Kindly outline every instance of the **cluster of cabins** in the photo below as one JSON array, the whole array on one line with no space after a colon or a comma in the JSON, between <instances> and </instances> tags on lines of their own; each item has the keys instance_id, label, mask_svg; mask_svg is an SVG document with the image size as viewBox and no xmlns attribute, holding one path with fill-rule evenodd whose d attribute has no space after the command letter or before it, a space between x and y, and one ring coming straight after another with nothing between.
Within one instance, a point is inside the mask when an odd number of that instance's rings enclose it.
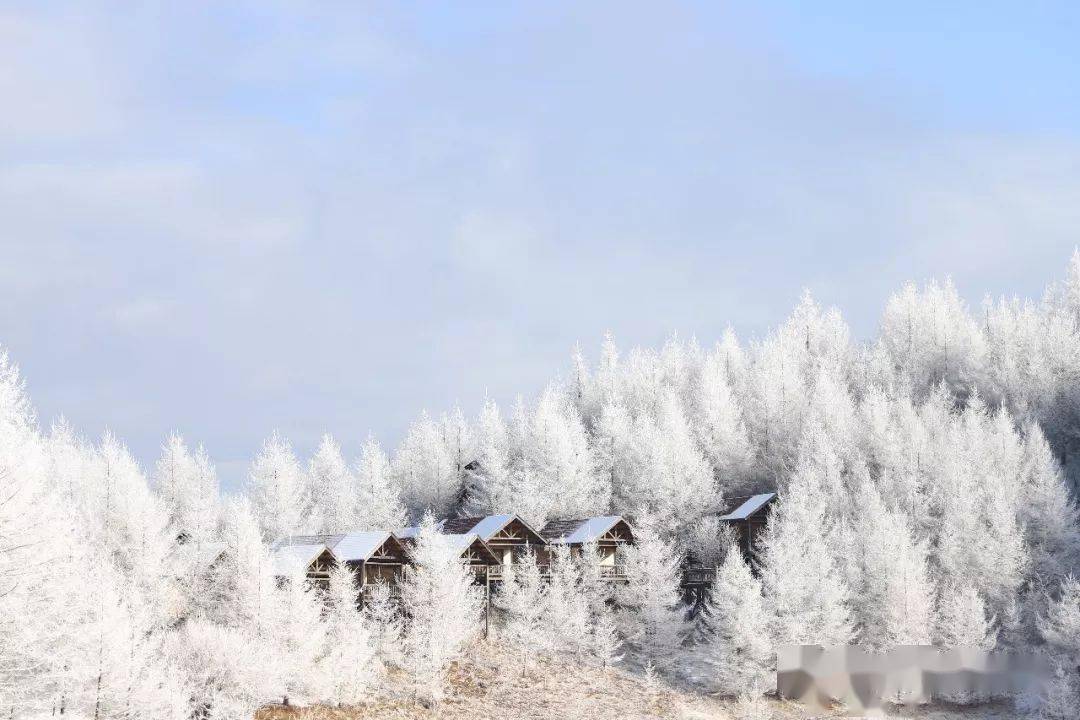
<instances>
[{"instance_id":1,"label":"cluster of cabins","mask_svg":"<svg viewBox=\"0 0 1080 720\"><path fill-rule=\"evenodd\" d=\"M586 543L595 543L601 574L616 583L623 579L623 548L634 542L632 527L623 517L613 516L550 520L537 531L517 515L491 515L482 517L444 519L436 525L436 530L460 551L461 559L473 570L477 583L489 588L501 582L505 569L524 553L534 552L541 567L548 566L552 551L559 546L567 546L572 554L581 552ZM360 592L382 583L394 589L409 570L410 551L419 533L418 526L391 531L365 531L326 535L306 535L283 538L273 545L274 572L281 578L303 576L315 584L326 584L333 568L343 564L354 571ZM776 498L774 493L736 499L734 508L719 518L736 527L744 553L749 557L754 554L756 538L764 526L768 505ZM715 574L715 568L696 566L690 561L683 569L683 586L690 592L708 585Z\"/></svg>"},{"instance_id":2,"label":"cluster of cabins","mask_svg":"<svg viewBox=\"0 0 1080 720\"><path fill-rule=\"evenodd\" d=\"M606 575L615 578L621 575L621 547L633 542L632 528L621 516L608 516L569 520L554 520L537 530L516 515L492 515L483 517L445 519L436 525L436 529L460 554L462 560L473 570L477 583L487 586L501 581L504 570L525 552L534 552L541 566L547 566L553 547L565 546L578 553L588 541L596 544L598 561ZM343 564L354 571L360 590L379 584L386 584L392 589L404 576L410 564L410 551L420 531L417 526L393 531L367 531L328 535L289 536L275 543L273 557L275 572L279 577L294 577L302 575L315 584L325 584L333 567Z\"/></svg>"}]
</instances>

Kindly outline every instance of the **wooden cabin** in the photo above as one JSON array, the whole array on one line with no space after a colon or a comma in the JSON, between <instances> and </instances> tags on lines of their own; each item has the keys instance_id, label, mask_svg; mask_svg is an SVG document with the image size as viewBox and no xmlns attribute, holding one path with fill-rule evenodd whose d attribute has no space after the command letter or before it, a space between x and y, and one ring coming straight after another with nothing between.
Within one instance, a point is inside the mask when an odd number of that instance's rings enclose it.
<instances>
[{"instance_id":1,"label":"wooden cabin","mask_svg":"<svg viewBox=\"0 0 1080 720\"><path fill-rule=\"evenodd\" d=\"M367 587L381 582L393 587L402 580L407 570L408 558L407 551L400 541L390 531L364 531L332 536L329 545L338 559L354 570L361 590Z\"/></svg>"},{"instance_id":2,"label":"wooden cabin","mask_svg":"<svg viewBox=\"0 0 1080 720\"><path fill-rule=\"evenodd\" d=\"M754 560L760 544L760 535L764 530L767 523L770 506L776 500L777 494L770 492L747 497L732 498L730 505L731 510L718 518L730 525L736 530L740 548L748 562Z\"/></svg>"},{"instance_id":3,"label":"wooden cabin","mask_svg":"<svg viewBox=\"0 0 1080 720\"><path fill-rule=\"evenodd\" d=\"M331 570L337 565L337 559L327 545L311 536L286 538L274 544L271 558L273 573L280 585L295 579L304 578L312 584L325 589L328 585Z\"/></svg>"},{"instance_id":4,"label":"wooden cabin","mask_svg":"<svg viewBox=\"0 0 1080 720\"><path fill-rule=\"evenodd\" d=\"M460 549L460 557L474 572L477 583L486 585L490 568L501 565L501 555L497 553L475 533L459 534L439 533L444 537L455 547ZM394 534L409 552L420 531L419 527L414 526L395 531Z\"/></svg>"},{"instance_id":5,"label":"wooden cabin","mask_svg":"<svg viewBox=\"0 0 1080 720\"><path fill-rule=\"evenodd\" d=\"M324 586L328 582L330 570L339 563L343 563L355 573L357 585L361 593L368 587L381 582L393 587L403 578L408 560L407 553L401 542L389 531L367 531L328 535L294 536L275 543L275 558L280 554L286 563L292 563L292 572L297 572L297 563L308 557L305 573L308 580ZM312 556L320 547L326 551Z\"/></svg>"},{"instance_id":6,"label":"wooden cabin","mask_svg":"<svg viewBox=\"0 0 1080 720\"><path fill-rule=\"evenodd\" d=\"M732 498L728 504L729 511L717 518L722 522L732 527L735 531L741 552L753 571L757 573L756 554L760 545L760 536L767 524L769 508L776 498L776 493L765 493L756 495ZM694 608L699 608L715 578L717 569L711 562L704 562L690 553L684 556L681 566L683 600Z\"/></svg>"},{"instance_id":7,"label":"wooden cabin","mask_svg":"<svg viewBox=\"0 0 1080 720\"><path fill-rule=\"evenodd\" d=\"M484 517L456 518L443 520L436 526L440 533L446 535L465 535L474 534L481 539L500 562L488 568L489 579L494 582L502 579L502 568L512 564L516 557L527 551L545 548L546 542L540 534L516 515L493 515Z\"/></svg>"},{"instance_id":8,"label":"wooden cabin","mask_svg":"<svg viewBox=\"0 0 1080 720\"><path fill-rule=\"evenodd\" d=\"M580 519L556 519L548 521L540 532L549 545L542 562L549 563L551 550L558 546L568 546L572 554L580 555L586 543L595 541L602 574L613 579L625 578L620 548L633 543L633 532L628 522L620 516L600 516Z\"/></svg>"}]
</instances>

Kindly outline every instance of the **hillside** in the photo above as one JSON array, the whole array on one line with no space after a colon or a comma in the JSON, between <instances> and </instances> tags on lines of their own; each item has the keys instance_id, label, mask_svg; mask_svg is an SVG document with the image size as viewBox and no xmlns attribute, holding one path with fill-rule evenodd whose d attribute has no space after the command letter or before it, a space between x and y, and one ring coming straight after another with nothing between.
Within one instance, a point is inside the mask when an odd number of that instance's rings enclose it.
<instances>
[{"instance_id":1,"label":"hillside","mask_svg":"<svg viewBox=\"0 0 1080 720\"><path fill-rule=\"evenodd\" d=\"M384 699L357 708L337 709L323 707L301 708L266 707L256 713L256 720L484 720L488 718L508 720L590 720L594 718L618 718L622 720L798 720L817 716L801 705L787 701L765 700L750 706L728 700L670 687L659 679L650 684L643 677L620 668L584 668L578 664L538 661L530 662L523 677L519 657L489 643L478 643L465 662L455 663L451 670L448 696L436 709L428 708L411 701L401 673L391 678L384 692L398 699ZM889 716L935 720L1006 720L1017 716L1011 707L1003 705L988 705L976 707L891 708ZM843 708L836 708L828 717L844 717Z\"/></svg>"}]
</instances>

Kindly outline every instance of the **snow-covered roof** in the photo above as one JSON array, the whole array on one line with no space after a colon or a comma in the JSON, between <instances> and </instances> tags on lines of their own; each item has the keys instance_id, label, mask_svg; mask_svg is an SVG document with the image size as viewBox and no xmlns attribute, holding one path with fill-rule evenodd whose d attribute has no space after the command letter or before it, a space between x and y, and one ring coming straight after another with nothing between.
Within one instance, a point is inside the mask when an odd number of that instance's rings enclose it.
<instances>
[{"instance_id":1,"label":"snow-covered roof","mask_svg":"<svg viewBox=\"0 0 1080 720\"><path fill-rule=\"evenodd\" d=\"M447 539L448 544L452 547L463 551L469 548L476 540L480 539L476 533L466 533L464 534L449 534L442 536Z\"/></svg>"},{"instance_id":2,"label":"snow-covered roof","mask_svg":"<svg viewBox=\"0 0 1080 720\"><path fill-rule=\"evenodd\" d=\"M469 532L477 535L484 540L488 540L516 518L514 515L491 515L483 518L475 525L471 529Z\"/></svg>"},{"instance_id":3,"label":"snow-covered roof","mask_svg":"<svg viewBox=\"0 0 1080 720\"><path fill-rule=\"evenodd\" d=\"M276 575L293 576L305 573L312 562L329 549L322 543L312 543L310 544L293 544L281 545L274 550L272 556L272 564Z\"/></svg>"},{"instance_id":4,"label":"snow-covered roof","mask_svg":"<svg viewBox=\"0 0 1080 720\"><path fill-rule=\"evenodd\" d=\"M599 538L609 531L623 519L621 516L598 516L578 520L549 522L541 532L549 542L560 544L580 544Z\"/></svg>"},{"instance_id":5,"label":"snow-covered roof","mask_svg":"<svg viewBox=\"0 0 1080 720\"><path fill-rule=\"evenodd\" d=\"M753 496L748 499L732 511L720 517L721 520L744 520L756 512L769 502L776 497L776 493L766 493Z\"/></svg>"},{"instance_id":6,"label":"snow-covered roof","mask_svg":"<svg viewBox=\"0 0 1080 720\"><path fill-rule=\"evenodd\" d=\"M357 531L344 534L330 546L338 561L347 562L366 561L391 537L391 533L387 531Z\"/></svg>"},{"instance_id":7,"label":"snow-covered roof","mask_svg":"<svg viewBox=\"0 0 1080 720\"><path fill-rule=\"evenodd\" d=\"M401 539L413 539L419 535L421 528L418 526L411 526L394 531L394 535Z\"/></svg>"}]
</instances>

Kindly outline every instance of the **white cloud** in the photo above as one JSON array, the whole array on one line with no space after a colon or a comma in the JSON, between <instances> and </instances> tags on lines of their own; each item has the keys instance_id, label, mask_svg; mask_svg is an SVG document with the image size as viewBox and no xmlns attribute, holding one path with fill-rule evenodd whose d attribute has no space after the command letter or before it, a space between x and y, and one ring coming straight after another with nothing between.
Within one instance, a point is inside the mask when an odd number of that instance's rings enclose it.
<instances>
[{"instance_id":1,"label":"white cloud","mask_svg":"<svg viewBox=\"0 0 1080 720\"><path fill-rule=\"evenodd\" d=\"M214 451L252 454L265 433L286 419L314 440L324 428L359 442L370 428L390 442L416 410L534 391L556 372L575 340L591 346L610 328L623 343L658 342L675 330L708 343L730 322L751 333L778 322L807 285L846 312L862 335L871 332L884 297L902 280L950 272L962 288L1038 288L1068 257L1080 218L1080 154L1074 137L935 126L909 96L803 69L747 18L686 10L675 16L607 6L544 7L523 20L504 9L446 24L409 9L375 10L259 2L240 6L165 4L141 12L0 14L0 147L8 160L0 169L0 329L34 384L45 418L64 408L75 417L95 417L102 397L152 398L152 423L113 425L145 457L180 420ZM95 386L78 395L56 390L74 370L56 357L78 357L78 383Z\"/></svg>"}]
</instances>

